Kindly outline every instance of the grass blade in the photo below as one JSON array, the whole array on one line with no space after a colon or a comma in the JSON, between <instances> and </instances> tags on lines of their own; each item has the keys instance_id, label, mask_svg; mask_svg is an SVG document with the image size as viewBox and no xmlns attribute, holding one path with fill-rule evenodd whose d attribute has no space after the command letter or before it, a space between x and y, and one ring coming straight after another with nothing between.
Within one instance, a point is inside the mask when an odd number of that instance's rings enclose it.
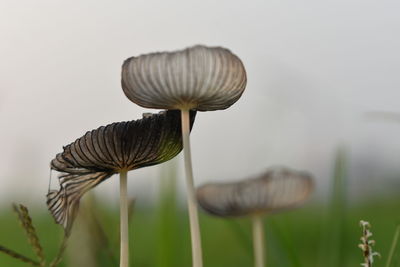
<instances>
[{"instance_id":1,"label":"grass blade","mask_svg":"<svg viewBox=\"0 0 400 267\"><path fill-rule=\"evenodd\" d=\"M67 246L68 237L69 237L68 235L64 234L62 242L59 248L58 252L56 256L50 264L49 267L54 267L58 265L61 261Z\"/></svg>"},{"instance_id":2,"label":"grass blade","mask_svg":"<svg viewBox=\"0 0 400 267\"><path fill-rule=\"evenodd\" d=\"M162 167L162 173L161 182L158 206L159 208L156 229L157 233L156 242L157 246L156 251L157 252L156 263L156 267L175 267L180 265L178 261L179 256L178 252L179 250L177 241L179 233L178 228L179 223L177 218L179 217L178 212L176 185L176 169L175 160Z\"/></svg>"},{"instance_id":3,"label":"grass blade","mask_svg":"<svg viewBox=\"0 0 400 267\"><path fill-rule=\"evenodd\" d=\"M223 220L228 227L230 228L231 232L233 232L235 236L238 240L242 248L246 253L249 257L251 260L253 257L253 247L252 240L249 236L244 230L242 226L235 220Z\"/></svg>"},{"instance_id":4,"label":"grass blade","mask_svg":"<svg viewBox=\"0 0 400 267\"><path fill-rule=\"evenodd\" d=\"M388 267L390 267L392 263L393 256L398 242L400 234L400 225L397 225L395 233L391 246L388 257L387 262L385 266Z\"/></svg>"},{"instance_id":5,"label":"grass blade","mask_svg":"<svg viewBox=\"0 0 400 267\"><path fill-rule=\"evenodd\" d=\"M90 224L91 234L93 235L97 242L96 242L101 248L101 249L105 251L108 257L113 264L113 266L117 266L118 264L118 259L114 253L112 248L110 244L110 241L104 229L99 220L94 208L90 208L92 209L87 209L89 213L88 216L90 216ZM128 214L128 218L130 218L129 214L133 214L130 211ZM129 211L133 209L128 207ZM132 205L127 205L130 206Z\"/></svg>"},{"instance_id":6,"label":"grass blade","mask_svg":"<svg viewBox=\"0 0 400 267\"><path fill-rule=\"evenodd\" d=\"M323 226L323 234L321 248L322 248L320 261L318 266L334 267L346 265L344 260L346 251L345 252L346 236L345 232L346 210L346 201L347 197L346 193L347 179L347 162L346 153L344 148L339 148L336 155L334 166L333 182L330 202L328 205L326 220Z\"/></svg>"},{"instance_id":7,"label":"grass blade","mask_svg":"<svg viewBox=\"0 0 400 267\"><path fill-rule=\"evenodd\" d=\"M290 239L286 233L287 232L283 231L273 219L269 219L269 227L271 227L272 232L275 234L280 245L283 249L282 250L285 254L285 258L290 262L291 266L296 267L301 267L301 264L296 253L296 250L293 245Z\"/></svg>"},{"instance_id":8,"label":"grass blade","mask_svg":"<svg viewBox=\"0 0 400 267\"><path fill-rule=\"evenodd\" d=\"M34 266L42 266L40 263L33 260L14 251L4 247L0 245L0 252L2 252L9 256L10 256L14 258L30 264Z\"/></svg>"}]
</instances>

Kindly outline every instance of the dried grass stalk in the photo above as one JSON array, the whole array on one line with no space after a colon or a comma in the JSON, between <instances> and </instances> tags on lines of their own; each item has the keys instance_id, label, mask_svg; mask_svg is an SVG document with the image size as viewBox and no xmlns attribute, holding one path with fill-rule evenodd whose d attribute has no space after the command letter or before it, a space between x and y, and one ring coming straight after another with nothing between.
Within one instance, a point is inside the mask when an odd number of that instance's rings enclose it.
<instances>
[{"instance_id":1,"label":"dried grass stalk","mask_svg":"<svg viewBox=\"0 0 400 267\"><path fill-rule=\"evenodd\" d=\"M34 226L33 225L31 217L30 217L28 209L24 205L20 204L20 205L13 204L13 208L14 210L17 214L20 222L27 235L28 239L28 240L34 251L40 263L40 266L45 266L45 261L44 252L38 237Z\"/></svg>"}]
</instances>

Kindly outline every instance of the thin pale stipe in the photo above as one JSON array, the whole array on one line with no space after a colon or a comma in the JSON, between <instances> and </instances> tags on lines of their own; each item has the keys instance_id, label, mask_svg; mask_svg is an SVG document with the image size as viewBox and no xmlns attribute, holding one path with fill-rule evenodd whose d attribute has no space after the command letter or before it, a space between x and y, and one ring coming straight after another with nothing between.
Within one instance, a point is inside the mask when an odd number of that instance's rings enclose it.
<instances>
[{"instance_id":1,"label":"thin pale stipe","mask_svg":"<svg viewBox=\"0 0 400 267\"><path fill-rule=\"evenodd\" d=\"M253 233L254 255L254 266L257 267L265 267L265 243L264 230L263 219L261 215L256 215L252 218L253 229Z\"/></svg>"},{"instance_id":2,"label":"thin pale stipe","mask_svg":"<svg viewBox=\"0 0 400 267\"><path fill-rule=\"evenodd\" d=\"M120 172L120 267L129 267L129 231L128 224L129 226L128 219L128 208L127 185L127 172L128 171L124 170Z\"/></svg>"},{"instance_id":3,"label":"thin pale stipe","mask_svg":"<svg viewBox=\"0 0 400 267\"><path fill-rule=\"evenodd\" d=\"M182 130L184 157L186 179L187 199L188 208L189 214L190 227L192 246L192 257L193 267L203 267L202 254L201 239L199 223L198 217L197 202L195 195L194 182L192 164L191 158L190 139L189 135L190 131L189 112L188 110L181 110Z\"/></svg>"}]
</instances>

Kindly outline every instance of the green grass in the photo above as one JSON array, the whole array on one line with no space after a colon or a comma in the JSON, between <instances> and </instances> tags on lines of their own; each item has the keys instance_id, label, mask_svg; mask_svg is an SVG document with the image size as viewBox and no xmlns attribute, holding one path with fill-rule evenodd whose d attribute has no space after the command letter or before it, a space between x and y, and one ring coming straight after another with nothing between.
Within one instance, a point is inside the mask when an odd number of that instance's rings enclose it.
<instances>
[{"instance_id":1,"label":"green grass","mask_svg":"<svg viewBox=\"0 0 400 267\"><path fill-rule=\"evenodd\" d=\"M309 203L300 209L280 214L266 216L265 221L267 256L267 266L290 267L342 267L359 266L363 260L361 251L358 247L361 231L359 220L369 221L372 226L373 238L376 242L374 250L380 252L382 258L376 260L375 266L385 266L392 246L394 249L391 267L400 267L400 244L393 246L393 240L400 216L398 212L399 208L400 198L377 197L362 203L349 205L347 198L347 164L344 150L339 150L334 164L330 200L326 205ZM189 223L186 210L179 208L176 197L176 182L172 177L176 176L173 170L165 170L159 200L154 206L135 207L130 223L131 267L186 267L191 266ZM89 195L83 201L80 211L83 216L78 217L71 238L68 250L60 266L71 267L99 267L118 266L119 250L119 214L117 209L106 208ZM251 222L246 218L226 220L200 213L200 222L202 234L204 261L204 267L246 267L253 266L253 256L251 236ZM36 256L28 244L24 233L11 209L0 211L0 244L33 259ZM54 224L50 214L33 210L32 217L48 261L55 257L61 241L63 232L60 226ZM0 266L22 267L27 265L0 253Z\"/></svg>"},{"instance_id":2,"label":"green grass","mask_svg":"<svg viewBox=\"0 0 400 267\"><path fill-rule=\"evenodd\" d=\"M307 267L318 266L323 266L320 257L324 253L321 241L324 235L325 223L324 215L326 211L324 207L310 205L302 209L282 214L271 216L266 218L267 261L269 266L303 266ZM174 209L171 213L177 216L169 218L164 229L160 229L163 218L160 214L159 207L136 208L131 226L132 256L132 266L144 267L149 266L191 266L190 251L189 229L186 212ZM363 219L371 222L376 244L375 249L381 253L382 259L377 259L376 266L384 266L385 260L388 254L395 230L398 217L397 213L399 200L376 201L348 208L348 215L343 227L343 233L346 237L346 242L341 243L340 251L346 251L340 257L341 266L359 266L362 260L361 251L357 246L360 235L359 220ZM251 241L250 223L246 219L226 220L208 216L204 214L200 217L203 240L205 267L235 267L252 266ZM26 238L13 213L4 210L0 215L0 243L34 259L34 254L27 243ZM62 236L62 230L52 222L52 218L47 214L40 214L33 212L32 215L48 259L54 256ZM99 218L108 236L110 247L114 254L118 256L118 211L101 208ZM114 266L103 247L99 246L96 252L98 261L96 266ZM0 266L26 266L26 265L4 255L0 255ZM400 266L397 259L400 254L396 251L393 262L393 266ZM66 266L71 255L67 254L61 266ZM76 250L86 252L85 248ZM79 246L78 242L70 244Z\"/></svg>"}]
</instances>

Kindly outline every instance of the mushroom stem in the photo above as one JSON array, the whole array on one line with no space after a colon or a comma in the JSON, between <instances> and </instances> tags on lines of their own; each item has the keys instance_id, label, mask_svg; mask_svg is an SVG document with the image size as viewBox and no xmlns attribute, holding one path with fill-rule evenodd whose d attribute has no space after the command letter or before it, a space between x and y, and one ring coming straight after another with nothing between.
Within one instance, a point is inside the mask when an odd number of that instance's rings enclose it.
<instances>
[{"instance_id":1,"label":"mushroom stem","mask_svg":"<svg viewBox=\"0 0 400 267\"><path fill-rule=\"evenodd\" d=\"M128 209L127 186L127 171L125 170L120 172L120 267L129 267L129 240L128 219Z\"/></svg>"},{"instance_id":2,"label":"mushroom stem","mask_svg":"<svg viewBox=\"0 0 400 267\"><path fill-rule=\"evenodd\" d=\"M264 233L264 229L263 220L261 215L256 215L252 217L253 231L253 241L254 251L255 267L265 267L265 246Z\"/></svg>"},{"instance_id":3,"label":"mushroom stem","mask_svg":"<svg viewBox=\"0 0 400 267\"><path fill-rule=\"evenodd\" d=\"M193 174L192 163L191 159L190 138L189 136L190 132L190 124L189 109L181 109L182 130L183 148L184 153L184 157L186 180L187 199L189 216L191 237L192 251L192 261L193 267L203 267L201 240L199 223L198 216L197 201L195 196L195 192Z\"/></svg>"}]
</instances>

